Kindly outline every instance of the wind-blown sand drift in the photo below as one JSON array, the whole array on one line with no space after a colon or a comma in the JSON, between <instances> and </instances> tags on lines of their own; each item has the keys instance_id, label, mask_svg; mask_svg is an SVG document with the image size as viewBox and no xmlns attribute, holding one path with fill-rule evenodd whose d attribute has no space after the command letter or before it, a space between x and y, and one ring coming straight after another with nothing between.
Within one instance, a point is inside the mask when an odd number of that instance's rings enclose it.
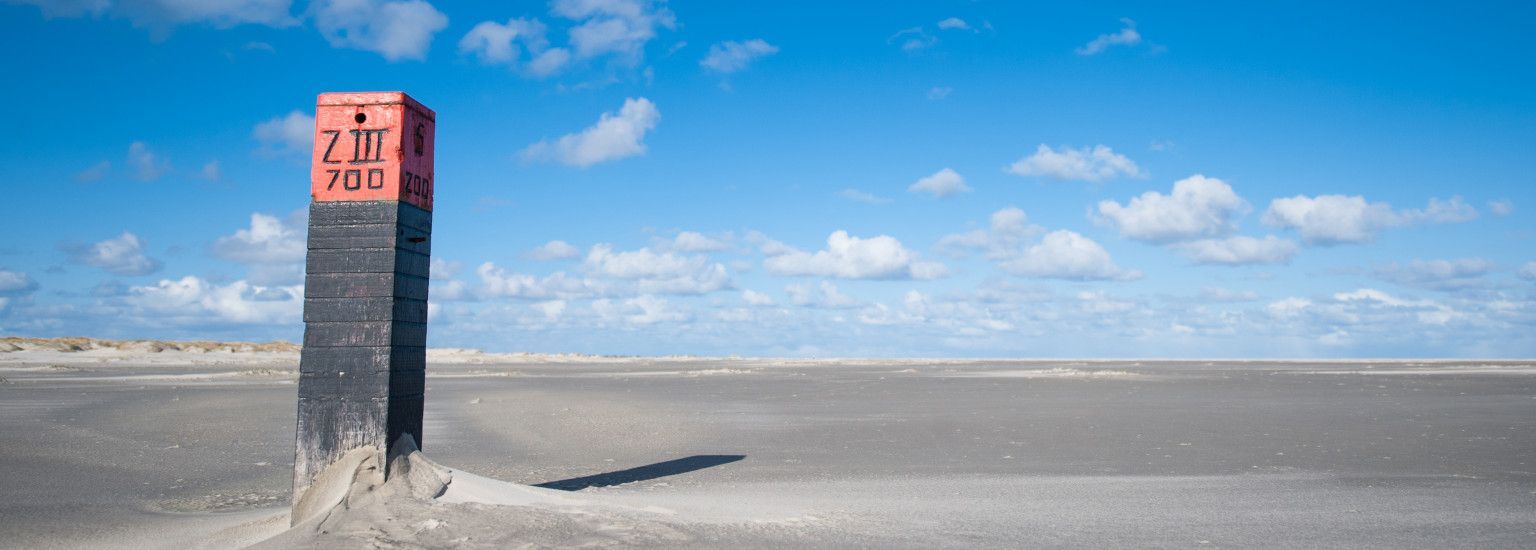
<instances>
[{"instance_id":1,"label":"wind-blown sand drift","mask_svg":"<svg viewBox=\"0 0 1536 550\"><path fill-rule=\"evenodd\" d=\"M312 498L317 515L288 530L297 349L281 346L0 340L0 450L0 541L20 547L337 547L550 546L775 547L1200 546L1523 547L1536 535L1536 372L1531 362L1247 362L804 360L550 356L433 350L429 363L425 453L401 452L388 483L379 478L377 456L340 464L328 498Z\"/></svg>"}]
</instances>

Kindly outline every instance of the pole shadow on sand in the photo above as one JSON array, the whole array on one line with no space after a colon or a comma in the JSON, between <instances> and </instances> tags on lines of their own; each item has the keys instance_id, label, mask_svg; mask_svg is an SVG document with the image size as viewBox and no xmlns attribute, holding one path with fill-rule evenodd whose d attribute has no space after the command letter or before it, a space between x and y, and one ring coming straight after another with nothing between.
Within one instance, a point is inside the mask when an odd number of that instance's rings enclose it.
<instances>
[{"instance_id":1,"label":"pole shadow on sand","mask_svg":"<svg viewBox=\"0 0 1536 550\"><path fill-rule=\"evenodd\" d=\"M538 487L568 491L577 491L591 487L603 487L653 479L686 473L742 460L746 455L695 455L686 457L623 470L543 483L534 486Z\"/></svg>"}]
</instances>

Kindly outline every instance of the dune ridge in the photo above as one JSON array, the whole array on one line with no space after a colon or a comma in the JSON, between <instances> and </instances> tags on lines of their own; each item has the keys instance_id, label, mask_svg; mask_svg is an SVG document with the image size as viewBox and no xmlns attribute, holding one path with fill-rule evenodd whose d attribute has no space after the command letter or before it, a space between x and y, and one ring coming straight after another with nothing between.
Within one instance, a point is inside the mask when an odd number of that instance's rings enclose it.
<instances>
[{"instance_id":1,"label":"dune ridge","mask_svg":"<svg viewBox=\"0 0 1536 550\"><path fill-rule=\"evenodd\" d=\"M183 341L142 339L117 340L86 337L63 337L45 338L9 336L0 338L0 352L38 351L71 352L96 351L100 350L145 353L175 352L208 353L216 352L229 353L280 352L295 353L301 350L301 345L284 341L256 342Z\"/></svg>"}]
</instances>

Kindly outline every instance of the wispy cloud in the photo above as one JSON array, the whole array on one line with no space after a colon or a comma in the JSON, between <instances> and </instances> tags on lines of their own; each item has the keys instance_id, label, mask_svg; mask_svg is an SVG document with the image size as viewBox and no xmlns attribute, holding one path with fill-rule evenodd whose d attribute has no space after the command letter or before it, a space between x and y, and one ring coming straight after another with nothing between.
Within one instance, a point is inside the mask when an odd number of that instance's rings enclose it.
<instances>
[{"instance_id":1,"label":"wispy cloud","mask_svg":"<svg viewBox=\"0 0 1536 550\"><path fill-rule=\"evenodd\" d=\"M746 69L754 60L777 53L779 48L761 39L752 39L741 42L733 41L725 41L711 45L705 57L700 61L700 65L709 70L722 74L730 74Z\"/></svg>"},{"instance_id":2,"label":"wispy cloud","mask_svg":"<svg viewBox=\"0 0 1536 550\"><path fill-rule=\"evenodd\" d=\"M1083 46L1075 50L1077 54L1085 56L1096 55L1114 46L1133 45L1142 43L1142 35L1137 31L1135 21L1128 18L1121 18L1122 27L1118 32L1100 35Z\"/></svg>"},{"instance_id":3,"label":"wispy cloud","mask_svg":"<svg viewBox=\"0 0 1536 550\"><path fill-rule=\"evenodd\" d=\"M1130 159L1104 145L1080 148L1064 147L1058 150L1041 143L1034 153L1015 162L1007 168L1007 172L1021 176L1037 176L1066 181L1102 182L1121 177L1145 177L1145 172Z\"/></svg>"},{"instance_id":4,"label":"wispy cloud","mask_svg":"<svg viewBox=\"0 0 1536 550\"><path fill-rule=\"evenodd\" d=\"M536 260L543 261L547 261L571 259L579 257L581 253L579 249L563 240L552 240L531 250L527 253L527 257Z\"/></svg>"},{"instance_id":5,"label":"wispy cloud","mask_svg":"<svg viewBox=\"0 0 1536 550\"><path fill-rule=\"evenodd\" d=\"M227 28L243 24L252 24L276 27L285 27L298 24L300 20L291 13L292 0L230 0L193 2L169 0L122 1L103 0L12 0L12 3L36 5L46 17L96 17L107 16L127 18L136 27L147 28L159 35L164 35L173 27L185 24L201 24L219 28Z\"/></svg>"},{"instance_id":6,"label":"wispy cloud","mask_svg":"<svg viewBox=\"0 0 1536 550\"><path fill-rule=\"evenodd\" d=\"M160 157L155 153L142 141L135 141L130 144L127 156L128 165L134 170L135 177L142 181L155 181L170 171L169 162Z\"/></svg>"},{"instance_id":7,"label":"wispy cloud","mask_svg":"<svg viewBox=\"0 0 1536 550\"><path fill-rule=\"evenodd\" d=\"M963 19L956 17L949 17L938 22L936 25L940 30L975 30Z\"/></svg>"},{"instance_id":8,"label":"wispy cloud","mask_svg":"<svg viewBox=\"0 0 1536 550\"><path fill-rule=\"evenodd\" d=\"M1299 249L1295 242L1270 235L1260 238L1245 236L1235 236L1222 239L1203 239L1175 244L1171 246L1195 264L1225 265L1278 264L1288 263Z\"/></svg>"},{"instance_id":9,"label":"wispy cloud","mask_svg":"<svg viewBox=\"0 0 1536 550\"><path fill-rule=\"evenodd\" d=\"M1296 230L1307 244L1322 245L1370 242L1384 229L1425 223L1440 224L1470 221L1478 216L1477 211L1457 196L1447 200L1431 199L1424 209L1395 210L1385 202L1368 202L1363 196L1323 195L1312 197L1298 195L1273 200L1263 218L1263 222L1273 227Z\"/></svg>"},{"instance_id":10,"label":"wispy cloud","mask_svg":"<svg viewBox=\"0 0 1536 550\"><path fill-rule=\"evenodd\" d=\"M315 118L309 114L295 110L284 115L265 120L257 124L252 131L252 137L259 143L258 154L265 156L286 155L308 156L311 152L315 130Z\"/></svg>"},{"instance_id":11,"label":"wispy cloud","mask_svg":"<svg viewBox=\"0 0 1536 550\"><path fill-rule=\"evenodd\" d=\"M935 173L919 179L908 187L908 191L914 193L925 193L937 198L943 198L972 191L971 187L966 184L963 177L952 169L946 167Z\"/></svg>"},{"instance_id":12,"label":"wispy cloud","mask_svg":"<svg viewBox=\"0 0 1536 550\"><path fill-rule=\"evenodd\" d=\"M896 44L905 52L914 52L934 46L938 43L938 38L927 32L921 27L911 27L897 32L887 39L887 43Z\"/></svg>"},{"instance_id":13,"label":"wispy cloud","mask_svg":"<svg viewBox=\"0 0 1536 550\"><path fill-rule=\"evenodd\" d=\"M111 161L103 160L77 173L75 179L77 182L86 183L98 181L105 177L112 167Z\"/></svg>"},{"instance_id":14,"label":"wispy cloud","mask_svg":"<svg viewBox=\"0 0 1536 550\"><path fill-rule=\"evenodd\" d=\"M1451 260L1424 260L1416 259L1406 263L1393 262L1376 268L1373 272L1374 276L1382 280L1409 287L1433 290L1458 290L1486 286L1484 276L1492 271L1494 267L1493 262L1480 258L1463 258Z\"/></svg>"},{"instance_id":15,"label":"wispy cloud","mask_svg":"<svg viewBox=\"0 0 1536 550\"><path fill-rule=\"evenodd\" d=\"M890 203L894 200L889 198L875 195L871 193L851 188L847 188L838 192L836 196L849 200L869 204L886 204Z\"/></svg>"}]
</instances>

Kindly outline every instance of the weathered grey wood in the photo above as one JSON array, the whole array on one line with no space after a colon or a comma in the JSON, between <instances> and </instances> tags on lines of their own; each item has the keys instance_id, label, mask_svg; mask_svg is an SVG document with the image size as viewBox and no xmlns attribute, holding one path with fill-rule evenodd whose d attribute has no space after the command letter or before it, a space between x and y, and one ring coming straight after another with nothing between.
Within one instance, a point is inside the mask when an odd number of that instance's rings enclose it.
<instances>
[{"instance_id":1,"label":"weathered grey wood","mask_svg":"<svg viewBox=\"0 0 1536 550\"><path fill-rule=\"evenodd\" d=\"M334 249L394 248L429 255L431 251L430 233L417 228L387 224L353 224L351 225L323 225L310 228L307 239L307 246L309 250Z\"/></svg>"},{"instance_id":2,"label":"weathered grey wood","mask_svg":"<svg viewBox=\"0 0 1536 550\"><path fill-rule=\"evenodd\" d=\"M418 397L424 394L425 382L424 369L409 370L393 369L389 370L345 370L310 372L300 373L299 394L300 399L361 401L393 397Z\"/></svg>"},{"instance_id":3,"label":"weathered grey wood","mask_svg":"<svg viewBox=\"0 0 1536 550\"><path fill-rule=\"evenodd\" d=\"M346 400L333 397L312 398L300 397L297 405L296 446L294 479L295 491L300 495L316 476L345 452L360 447L378 447L389 435L391 404L388 398L361 400Z\"/></svg>"},{"instance_id":4,"label":"weathered grey wood","mask_svg":"<svg viewBox=\"0 0 1536 550\"><path fill-rule=\"evenodd\" d=\"M385 321L390 320L423 323L427 320L427 301L393 297L365 297L361 298L310 298L305 300L304 309L304 322L375 321Z\"/></svg>"},{"instance_id":5,"label":"weathered grey wood","mask_svg":"<svg viewBox=\"0 0 1536 550\"><path fill-rule=\"evenodd\" d=\"M305 298L352 298L375 297L397 297L425 301L428 297L428 279L424 276L416 276L391 273L311 273L306 276Z\"/></svg>"},{"instance_id":6,"label":"weathered grey wood","mask_svg":"<svg viewBox=\"0 0 1536 550\"><path fill-rule=\"evenodd\" d=\"M311 322L306 324L304 339L304 347L334 347L407 346L424 345L426 336L426 323L414 323L398 321L345 321L343 322Z\"/></svg>"},{"instance_id":7,"label":"weathered grey wood","mask_svg":"<svg viewBox=\"0 0 1536 550\"><path fill-rule=\"evenodd\" d=\"M395 368L403 370L421 370L425 368L425 348L416 346L363 346L349 347L337 346L335 347L305 347L301 353L301 373L314 372L359 371L385 371Z\"/></svg>"},{"instance_id":8,"label":"weathered grey wood","mask_svg":"<svg viewBox=\"0 0 1536 550\"><path fill-rule=\"evenodd\" d=\"M329 400L345 400L352 401L382 399L390 396L392 372L388 370L339 370L331 372L304 372L300 374L298 395L302 399Z\"/></svg>"},{"instance_id":9,"label":"weathered grey wood","mask_svg":"<svg viewBox=\"0 0 1536 550\"><path fill-rule=\"evenodd\" d=\"M371 224L388 224L415 228L430 233L432 221L431 212L405 202L385 201L339 201L335 202L311 202L309 222L311 226Z\"/></svg>"},{"instance_id":10,"label":"weathered grey wood","mask_svg":"<svg viewBox=\"0 0 1536 550\"><path fill-rule=\"evenodd\" d=\"M394 248L366 248L362 249L312 249L307 252L306 273L392 273L423 277L428 277L430 261L427 255Z\"/></svg>"}]
</instances>

